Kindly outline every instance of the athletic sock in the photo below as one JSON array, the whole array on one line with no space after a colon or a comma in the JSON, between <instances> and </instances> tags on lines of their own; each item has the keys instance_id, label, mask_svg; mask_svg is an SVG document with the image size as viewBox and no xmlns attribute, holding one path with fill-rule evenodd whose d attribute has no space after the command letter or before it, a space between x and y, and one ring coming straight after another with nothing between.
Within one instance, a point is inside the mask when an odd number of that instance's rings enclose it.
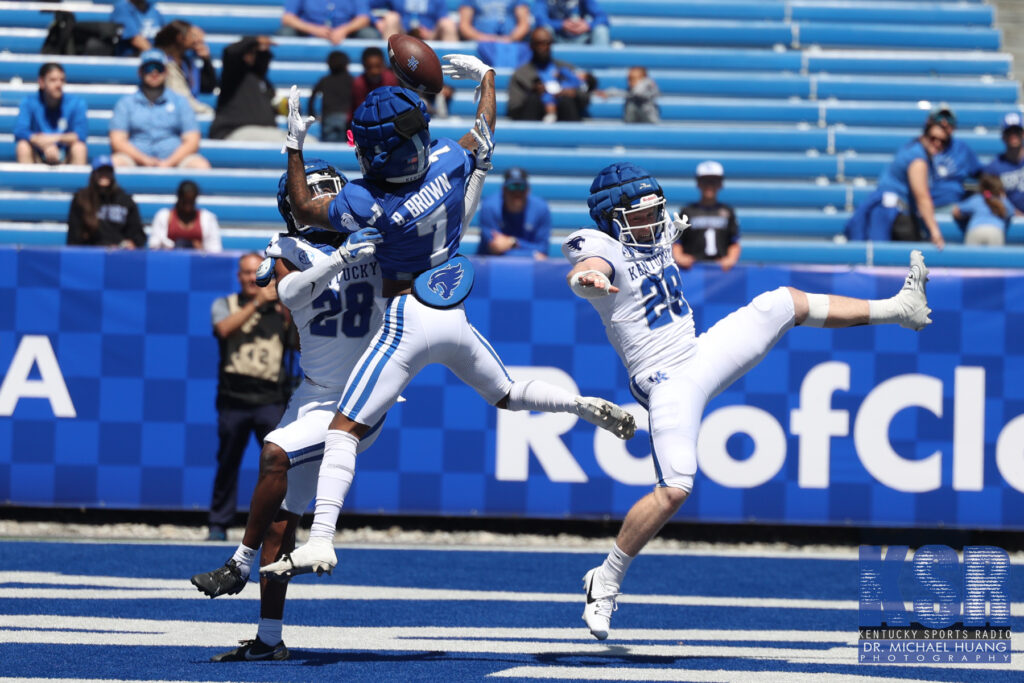
<instances>
[{"instance_id":1,"label":"athletic sock","mask_svg":"<svg viewBox=\"0 0 1024 683\"><path fill-rule=\"evenodd\" d=\"M353 480L357 447L360 440L352 434L338 430L328 430L325 439L324 457L319 471L314 518L310 532L310 539L324 539L332 543L336 525L344 500Z\"/></svg>"},{"instance_id":2,"label":"athletic sock","mask_svg":"<svg viewBox=\"0 0 1024 683\"><path fill-rule=\"evenodd\" d=\"M241 572L242 576L247 578L251 572L251 568L257 553L257 549L249 547L241 543L236 550L232 558L235 562Z\"/></svg>"},{"instance_id":3,"label":"athletic sock","mask_svg":"<svg viewBox=\"0 0 1024 683\"><path fill-rule=\"evenodd\" d=\"M613 547L599 569L598 574L603 584L609 587L615 586L616 591L621 584L625 574L633 558L620 549L617 544L613 544Z\"/></svg>"},{"instance_id":4,"label":"athletic sock","mask_svg":"<svg viewBox=\"0 0 1024 683\"><path fill-rule=\"evenodd\" d=\"M272 647L275 646L282 641L283 620L260 618L258 626L257 638L265 644Z\"/></svg>"},{"instance_id":5,"label":"athletic sock","mask_svg":"<svg viewBox=\"0 0 1024 683\"><path fill-rule=\"evenodd\" d=\"M881 324L898 323L903 319L904 311L897 296L882 300L869 300L869 324Z\"/></svg>"},{"instance_id":6,"label":"athletic sock","mask_svg":"<svg viewBox=\"0 0 1024 683\"><path fill-rule=\"evenodd\" d=\"M508 409L514 411L528 410L542 412L576 412L575 396L569 392L557 386L538 380L523 382L514 382L509 393Z\"/></svg>"}]
</instances>

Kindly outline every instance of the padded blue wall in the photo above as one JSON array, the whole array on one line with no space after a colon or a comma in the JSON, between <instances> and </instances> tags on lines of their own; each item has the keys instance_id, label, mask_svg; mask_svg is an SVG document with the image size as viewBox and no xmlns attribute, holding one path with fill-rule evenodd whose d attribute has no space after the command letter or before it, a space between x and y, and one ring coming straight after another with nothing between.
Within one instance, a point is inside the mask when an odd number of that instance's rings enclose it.
<instances>
[{"instance_id":1,"label":"padded blue wall","mask_svg":"<svg viewBox=\"0 0 1024 683\"><path fill-rule=\"evenodd\" d=\"M937 271L928 286L936 323L921 335L896 327L864 327L838 331L797 328L786 335L761 365L712 402L704 420L710 446L701 451L702 473L679 518L706 521L1024 528L1024 271ZM209 304L234 288L235 257L174 253L0 248L0 371L6 378L0 404L0 501L15 505L201 509L208 504L214 468L216 345L210 329ZM653 480L645 432L624 446L572 417L498 413L441 367L423 372L404 393L409 401L394 408L377 445L359 459L355 486L345 507L359 512L544 517L621 517ZM492 342L516 377L541 376L629 405L627 379L591 306L572 297L564 283L565 263L507 260L476 261L479 279L469 302L470 319ZM684 289L701 331L761 291L784 285L872 298L890 295L901 285L903 269L740 267L725 275L712 266L684 274ZM50 399L23 397L9 410L13 387L35 386L53 372L36 364L25 382L9 367L19 346L53 351L76 416L56 418ZM808 446L813 439L793 421L793 410L805 411L812 431L846 415L848 434L828 440L828 452ZM239 505L247 507L257 463L255 445L243 465ZM822 377L849 374L849 388L821 398Z\"/></svg>"}]
</instances>

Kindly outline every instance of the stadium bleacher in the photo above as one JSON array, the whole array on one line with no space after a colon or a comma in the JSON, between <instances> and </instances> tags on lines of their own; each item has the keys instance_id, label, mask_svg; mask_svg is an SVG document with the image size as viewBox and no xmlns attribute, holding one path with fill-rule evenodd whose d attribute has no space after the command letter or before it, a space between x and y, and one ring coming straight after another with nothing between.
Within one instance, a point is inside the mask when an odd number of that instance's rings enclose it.
<instances>
[{"instance_id":1,"label":"stadium bleacher","mask_svg":"<svg viewBox=\"0 0 1024 683\"><path fill-rule=\"evenodd\" d=\"M673 207L696 199L693 172L700 160L715 159L724 164L727 177L721 200L736 205L744 236L744 260L873 263L886 249L832 243L855 205L871 192L876 178L899 145L917 134L931 104L948 101L959 117L958 135L985 161L1002 151L998 125L1005 112L1019 107L1020 93L1009 56L1002 53L992 7L980 1L688 0L601 0L612 19L613 49L556 45L555 55L594 72L604 95L594 97L586 123L549 125L499 120L494 171L485 192L499 191L501 170L518 165L531 170L533 191L551 201L557 236L588 222L585 193L594 172L612 160L629 158L659 176ZM89 169L15 165L12 130L20 99L36 90L36 72L51 57L38 54L54 9L74 11L79 20L106 20L111 0L90 2L0 2L0 221L0 241L57 245L71 193L86 182ZM228 246L259 247L279 221L273 196L283 160L276 145L203 140L202 151L215 168L204 172L120 170L120 182L135 195L145 219L172 202L174 189L185 176L197 179L203 191L201 204L219 214ZM89 107L90 156L108 152L107 125L116 99L135 89L137 61L129 58L63 57L71 92L83 96ZM280 0L192 0L182 3L157 3L165 18L184 18L204 28L214 57L242 34L276 33L281 13ZM337 48L317 39L277 37L270 77L282 95L293 82L305 97L326 68L323 60L332 48L346 51L357 74L361 50L379 41L350 40ZM627 67L643 64L661 88L662 124L623 125L621 117ZM435 136L461 137L475 112L471 87L458 82L451 118L432 122ZM351 175L358 175L354 158L345 144L316 144L309 151L330 159ZM951 245L942 259L950 265L984 264L984 253ZM991 265L1024 264L1024 247L1008 247ZM498 69L499 114L503 114L510 69ZM948 214L940 211L940 224L947 241L962 241ZM435 43L438 54L476 51L473 44ZM1011 228L1009 241L1024 244L1024 221ZM200 121L205 136L211 120Z\"/></svg>"}]
</instances>

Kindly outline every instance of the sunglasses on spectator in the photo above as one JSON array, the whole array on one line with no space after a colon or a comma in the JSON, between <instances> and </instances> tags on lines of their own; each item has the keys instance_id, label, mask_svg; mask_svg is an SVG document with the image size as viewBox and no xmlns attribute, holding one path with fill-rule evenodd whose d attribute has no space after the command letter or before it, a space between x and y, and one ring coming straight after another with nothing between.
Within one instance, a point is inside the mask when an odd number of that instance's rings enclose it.
<instances>
[{"instance_id":1,"label":"sunglasses on spectator","mask_svg":"<svg viewBox=\"0 0 1024 683\"><path fill-rule=\"evenodd\" d=\"M150 63L143 66L142 69L143 74L149 74L155 71L162 72L166 71L164 65L157 63Z\"/></svg>"},{"instance_id":2,"label":"sunglasses on spectator","mask_svg":"<svg viewBox=\"0 0 1024 683\"><path fill-rule=\"evenodd\" d=\"M946 137L943 137L932 135L927 136L930 141L939 147L945 149L950 143L950 138Z\"/></svg>"},{"instance_id":3,"label":"sunglasses on spectator","mask_svg":"<svg viewBox=\"0 0 1024 683\"><path fill-rule=\"evenodd\" d=\"M514 182L509 182L504 185L504 189L513 192L518 192L525 191L529 188L526 183Z\"/></svg>"}]
</instances>

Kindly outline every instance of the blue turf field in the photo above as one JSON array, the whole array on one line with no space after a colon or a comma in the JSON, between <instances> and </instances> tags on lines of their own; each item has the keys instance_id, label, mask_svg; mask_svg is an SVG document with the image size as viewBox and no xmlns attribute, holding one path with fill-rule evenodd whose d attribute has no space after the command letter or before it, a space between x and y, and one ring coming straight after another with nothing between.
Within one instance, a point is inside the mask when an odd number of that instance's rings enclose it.
<instances>
[{"instance_id":1,"label":"blue turf field","mask_svg":"<svg viewBox=\"0 0 1024 683\"><path fill-rule=\"evenodd\" d=\"M880 680L995 681L1024 680L1024 642L1015 637L1012 665L876 666L856 663L858 564L853 554L840 559L815 558L795 553L784 556L645 554L633 563L610 639L602 644L590 637L581 620L580 576L602 558L594 553L339 548L339 568L331 578L303 577L293 582L283 633L293 658L275 663L209 663L209 657L255 634L258 587L251 583L240 595L207 600L188 583L188 576L220 565L234 548L227 544L118 544L0 541L0 677L121 680L386 681L435 680L659 680L788 682ZM1012 576L1013 628L1019 634L1024 626L1024 574L1018 564Z\"/></svg>"}]
</instances>

